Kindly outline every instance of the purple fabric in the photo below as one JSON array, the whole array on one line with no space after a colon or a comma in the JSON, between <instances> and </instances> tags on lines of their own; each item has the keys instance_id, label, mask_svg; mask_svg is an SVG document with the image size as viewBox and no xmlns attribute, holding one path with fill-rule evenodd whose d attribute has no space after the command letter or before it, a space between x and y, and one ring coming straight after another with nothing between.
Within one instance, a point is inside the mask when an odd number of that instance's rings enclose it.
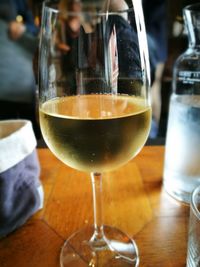
<instances>
[{"instance_id":1,"label":"purple fabric","mask_svg":"<svg viewBox=\"0 0 200 267\"><path fill-rule=\"evenodd\" d=\"M1 173L0 174L0 238L8 234L26 222L29 217L39 208L40 204L40 198L37 189L40 184L39 176L40 174L40 167L36 151L35 149L31 154L17 164L11 168Z\"/></svg>"}]
</instances>

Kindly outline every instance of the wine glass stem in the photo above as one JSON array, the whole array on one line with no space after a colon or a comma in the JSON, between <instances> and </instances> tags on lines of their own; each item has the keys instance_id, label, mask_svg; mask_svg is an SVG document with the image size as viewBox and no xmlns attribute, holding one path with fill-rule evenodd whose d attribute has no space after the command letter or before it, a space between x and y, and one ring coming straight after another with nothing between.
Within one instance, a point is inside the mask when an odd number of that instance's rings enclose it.
<instances>
[{"instance_id":1,"label":"wine glass stem","mask_svg":"<svg viewBox=\"0 0 200 267\"><path fill-rule=\"evenodd\" d=\"M93 246L101 248L99 247L101 247L105 245L105 241L104 236L102 218L102 177L101 173L91 173L92 188L93 194L93 200L94 220L94 232L92 237L90 241L93 243Z\"/></svg>"}]
</instances>

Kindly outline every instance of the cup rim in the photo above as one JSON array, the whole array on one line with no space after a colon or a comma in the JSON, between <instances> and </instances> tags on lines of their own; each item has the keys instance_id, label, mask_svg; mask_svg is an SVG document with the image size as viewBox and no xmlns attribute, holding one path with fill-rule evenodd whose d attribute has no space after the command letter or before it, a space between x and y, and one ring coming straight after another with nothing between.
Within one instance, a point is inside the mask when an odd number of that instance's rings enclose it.
<instances>
[{"instance_id":1,"label":"cup rim","mask_svg":"<svg viewBox=\"0 0 200 267\"><path fill-rule=\"evenodd\" d=\"M54 7L56 3L51 0L45 0L43 3L43 8L46 9L47 9L52 12L58 14L66 14L66 12L68 16L80 16L82 14L96 15L97 13L100 16L114 15L117 14L127 13L134 10L134 8L133 7L129 7L125 9L114 11L107 11L109 12L103 11L96 12L94 11L77 11L79 12L73 11L61 11ZM78 0L77 2L79 2Z\"/></svg>"},{"instance_id":2,"label":"cup rim","mask_svg":"<svg viewBox=\"0 0 200 267\"><path fill-rule=\"evenodd\" d=\"M191 206L192 210L197 218L198 218L199 221L200 219L200 212L197 207L195 203L195 200L196 194L200 193L200 186L199 186L193 190L191 198Z\"/></svg>"},{"instance_id":3,"label":"cup rim","mask_svg":"<svg viewBox=\"0 0 200 267\"><path fill-rule=\"evenodd\" d=\"M200 3L194 3L196 4L191 4L184 7L183 10L185 11L196 12L200 12Z\"/></svg>"}]
</instances>

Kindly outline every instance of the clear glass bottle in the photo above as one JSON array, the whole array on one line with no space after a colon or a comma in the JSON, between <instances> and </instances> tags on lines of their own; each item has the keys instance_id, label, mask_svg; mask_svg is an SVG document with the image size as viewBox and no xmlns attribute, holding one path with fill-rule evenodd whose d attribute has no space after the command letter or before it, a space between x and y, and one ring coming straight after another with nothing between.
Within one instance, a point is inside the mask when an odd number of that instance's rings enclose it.
<instances>
[{"instance_id":1,"label":"clear glass bottle","mask_svg":"<svg viewBox=\"0 0 200 267\"><path fill-rule=\"evenodd\" d=\"M188 49L176 60L173 71L173 78L172 87L173 91L170 100L168 124L167 128L166 145L164 171L164 187L168 193L177 199L187 203L190 203L190 195L193 190L200 182L200 4L195 4L186 7L183 9L184 21L187 29L189 44Z\"/></svg>"}]
</instances>

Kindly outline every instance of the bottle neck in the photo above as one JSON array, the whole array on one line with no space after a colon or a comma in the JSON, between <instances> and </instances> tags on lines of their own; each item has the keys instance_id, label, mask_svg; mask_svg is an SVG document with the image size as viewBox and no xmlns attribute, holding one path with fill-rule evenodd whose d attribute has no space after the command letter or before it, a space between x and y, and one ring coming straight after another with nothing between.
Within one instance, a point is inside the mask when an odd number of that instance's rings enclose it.
<instances>
[{"instance_id":1,"label":"bottle neck","mask_svg":"<svg viewBox=\"0 0 200 267\"><path fill-rule=\"evenodd\" d=\"M199 7L194 9L192 8L188 8L184 9L184 18L185 24L187 28L188 33L189 47L193 48L200 49L200 5L198 5Z\"/></svg>"}]
</instances>

